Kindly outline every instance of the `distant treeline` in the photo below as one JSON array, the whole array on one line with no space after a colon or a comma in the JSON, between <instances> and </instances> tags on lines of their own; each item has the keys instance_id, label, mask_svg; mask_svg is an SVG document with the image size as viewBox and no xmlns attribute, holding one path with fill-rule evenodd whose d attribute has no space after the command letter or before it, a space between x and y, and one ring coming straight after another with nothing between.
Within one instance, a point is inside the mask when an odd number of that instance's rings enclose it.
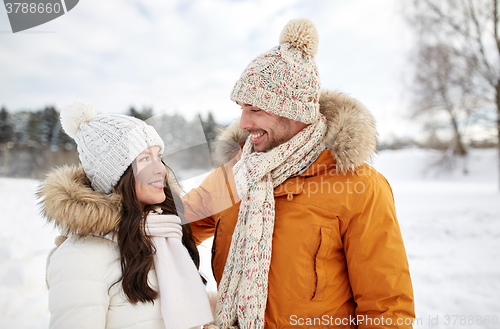
<instances>
[{"instance_id":1,"label":"distant treeline","mask_svg":"<svg viewBox=\"0 0 500 329\"><path fill-rule=\"evenodd\" d=\"M48 106L40 110L33 111L9 112L4 106L0 110L0 176L30 178L41 178L53 167L68 164L74 164L79 162L76 144L63 130L60 123L59 112L54 106ZM200 116L190 121L177 114L171 115L163 114L154 116L152 108L144 108L140 111L131 106L124 114L131 115L147 122L155 127L165 142L167 163L175 170L181 170L200 169L213 167L214 163L211 158L210 149L210 142L214 140L220 127L215 121L210 111L205 119Z\"/></svg>"}]
</instances>

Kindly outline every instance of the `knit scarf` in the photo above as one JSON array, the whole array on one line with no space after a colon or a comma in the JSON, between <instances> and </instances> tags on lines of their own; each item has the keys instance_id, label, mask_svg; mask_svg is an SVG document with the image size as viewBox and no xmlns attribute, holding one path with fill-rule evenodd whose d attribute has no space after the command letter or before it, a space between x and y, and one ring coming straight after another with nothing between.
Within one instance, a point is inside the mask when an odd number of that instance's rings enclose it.
<instances>
[{"instance_id":1,"label":"knit scarf","mask_svg":"<svg viewBox=\"0 0 500 329\"><path fill-rule=\"evenodd\" d=\"M212 322L213 318L207 294L196 268L187 250L182 243L182 231L180 217L173 215L148 214L146 221L146 234L150 236L156 250L154 257L154 263L158 281L162 315L167 329L184 329L196 327ZM106 238L116 241L116 237L108 234Z\"/></svg>"},{"instance_id":2,"label":"knit scarf","mask_svg":"<svg viewBox=\"0 0 500 329\"><path fill-rule=\"evenodd\" d=\"M278 186L291 176L295 175L315 161L324 148L323 140L326 130L325 118L321 117L317 122L306 127L288 141L266 152L253 152L252 144L249 136L243 148L241 159L235 165L233 169L237 191L241 199L237 223L233 234L230 248L223 274L219 287L219 296L216 309L216 323L221 328L264 328L264 318L268 294L268 276L270 265L272 249L272 240L275 218L275 211L274 188Z\"/></svg>"}]
</instances>

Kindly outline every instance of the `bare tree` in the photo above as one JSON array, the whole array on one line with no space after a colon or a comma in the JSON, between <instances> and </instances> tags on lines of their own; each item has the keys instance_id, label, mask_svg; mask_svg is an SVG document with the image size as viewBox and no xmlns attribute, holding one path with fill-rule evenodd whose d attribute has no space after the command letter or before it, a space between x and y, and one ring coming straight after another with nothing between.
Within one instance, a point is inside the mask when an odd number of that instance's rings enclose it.
<instances>
[{"instance_id":1,"label":"bare tree","mask_svg":"<svg viewBox=\"0 0 500 329\"><path fill-rule=\"evenodd\" d=\"M498 0L407 0L406 14L412 28L418 38L413 62L415 71L414 88L416 112L429 112L444 111L448 114L450 125L454 135L453 149L455 154L462 155L466 154L462 131L460 123L478 117L478 113L489 107L496 111L496 119L489 119L496 127L500 160L500 34L498 6Z\"/></svg>"}]
</instances>

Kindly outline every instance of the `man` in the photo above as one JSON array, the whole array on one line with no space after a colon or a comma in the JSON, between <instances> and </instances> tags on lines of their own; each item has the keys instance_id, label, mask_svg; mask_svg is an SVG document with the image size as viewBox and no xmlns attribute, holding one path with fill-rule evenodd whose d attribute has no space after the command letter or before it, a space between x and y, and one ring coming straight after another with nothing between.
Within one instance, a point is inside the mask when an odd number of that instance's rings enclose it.
<instances>
[{"instance_id":1,"label":"man","mask_svg":"<svg viewBox=\"0 0 500 329\"><path fill-rule=\"evenodd\" d=\"M251 62L235 85L231 98L242 108L241 119L226 129L218 138L222 141L232 141L243 150L219 146L218 152L228 160L212 172L198 188L192 190L184 197L186 217L190 223L197 244L214 235L212 265L219 296L216 312L216 323L222 328L237 326L244 328L326 327L335 326L347 328L377 327L410 328L414 313L413 295L407 260L396 216L391 188L384 177L365 163L376 149L376 134L373 117L360 103L342 94L320 90L318 71L313 57L317 50L318 35L314 26L307 18L289 21L281 34L280 45L261 55Z\"/></svg>"}]
</instances>

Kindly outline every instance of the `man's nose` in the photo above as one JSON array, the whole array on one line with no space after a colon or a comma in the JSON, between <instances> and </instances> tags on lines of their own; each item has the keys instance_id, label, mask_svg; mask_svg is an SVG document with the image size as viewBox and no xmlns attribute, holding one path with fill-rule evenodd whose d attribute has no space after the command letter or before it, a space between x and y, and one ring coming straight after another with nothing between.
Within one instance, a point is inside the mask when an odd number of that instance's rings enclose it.
<instances>
[{"instance_id":1,"label":"man's nose","mask_svg":"<svg viewBox=\"0 0 500 329\"><path fill-rule=\"evenodd\" d=\"M247 130L252 128L253 127L253 123L251 117L250 111L245 109L242 109L239 126L240 129Z\"/></svg>"}]
</instances>

